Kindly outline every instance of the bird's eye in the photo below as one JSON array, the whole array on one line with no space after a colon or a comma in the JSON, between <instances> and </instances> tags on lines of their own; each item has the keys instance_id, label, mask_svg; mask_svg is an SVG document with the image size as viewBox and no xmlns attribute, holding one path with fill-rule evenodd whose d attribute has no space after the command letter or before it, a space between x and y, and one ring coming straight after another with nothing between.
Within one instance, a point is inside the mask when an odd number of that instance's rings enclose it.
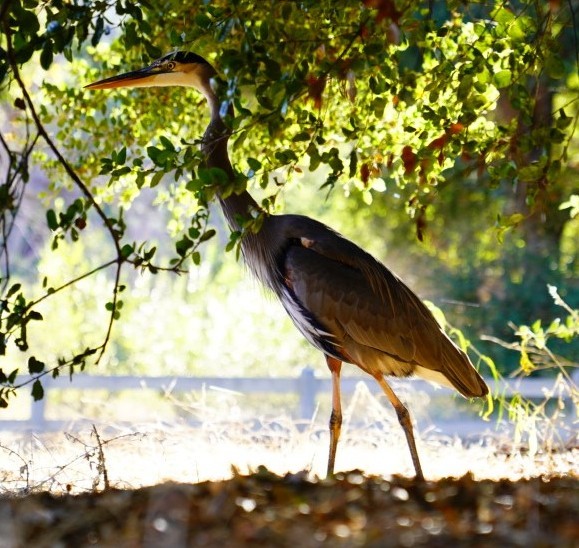
<instances>
[{"instance_id":1,"label":"bird's eye","mask_svg":"<svg viewBox=\"0 0 579 548\"><path fill-rule=\"evenodd\" d=\"M166 63L166 68L171 71L175 69L176 65L177 64L173 61L170 61Z\"/></svg>"}]
</instances>

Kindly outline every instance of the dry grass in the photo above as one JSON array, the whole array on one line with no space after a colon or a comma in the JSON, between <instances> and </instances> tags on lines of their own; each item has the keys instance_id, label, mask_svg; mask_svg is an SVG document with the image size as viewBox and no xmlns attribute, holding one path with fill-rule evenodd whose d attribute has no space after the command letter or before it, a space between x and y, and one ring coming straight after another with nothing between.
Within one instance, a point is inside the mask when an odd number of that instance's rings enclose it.
<instances>
[{"instance_id":1,"label":"dry grass","mask_svg":"<svg viewBox=\"0 0 579 548\"><path fill-rule=\"evenodd\" d=\"M189 483L230 478L235 469L243 474L252 472L263 466L280 475L306 470L313 477L324 477L328 446L326 421L316 420L301 426L284 414L269 420L259 420L260 428L256 430L256 420L210 421L197 429L178 422L170 424L154 423L126 426L106 424L73 426L60 433L3 433L0 439L1 490L6 494L26 494L34 491L67 492L75 493L102 489L106 486L132 488L156 484L170 480ZM575 447L556 453L530 455L514 447L509 436L490 433L467 445L457 438L422 432L419 436L419 449L426 477L432 481L447 477L459 477L470 471L476 479L517 479L540 476L573 474L579 455ZM364 426L345 426L338 450L336 471L358 469L369 475L388 477L394 474L411 476L413 471L404 437L397 423L383 416L381 421Z\"/></svg>"}]
</instances>

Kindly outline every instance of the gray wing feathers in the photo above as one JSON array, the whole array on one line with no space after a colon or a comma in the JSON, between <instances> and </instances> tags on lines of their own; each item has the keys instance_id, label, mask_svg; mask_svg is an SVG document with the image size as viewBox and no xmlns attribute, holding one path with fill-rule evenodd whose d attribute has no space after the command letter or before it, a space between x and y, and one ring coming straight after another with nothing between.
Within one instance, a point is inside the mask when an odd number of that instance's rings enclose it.
<instances>
[{"instance_id":1,"label":"gray wing feathers","mask_svg":"<svg viewBox=\"0 0 579 548\"><path fill-rule=\"evenodd\" d=\"M441 330L433 315L411 290L384 266L356 245L333 232L319 234L303 234L302 246L291 246L286 256L286 267L290 273L294 292L307 309L338 338L343 340L345 349L366 363L358 363L370 372L372 366L368 363L382 354L386 374L396 374L391 364L397 362L403 375L411 374L412 364L440 372L466 397L485 394L486 386L466 356Z\"/></svg>"}]
</instances>

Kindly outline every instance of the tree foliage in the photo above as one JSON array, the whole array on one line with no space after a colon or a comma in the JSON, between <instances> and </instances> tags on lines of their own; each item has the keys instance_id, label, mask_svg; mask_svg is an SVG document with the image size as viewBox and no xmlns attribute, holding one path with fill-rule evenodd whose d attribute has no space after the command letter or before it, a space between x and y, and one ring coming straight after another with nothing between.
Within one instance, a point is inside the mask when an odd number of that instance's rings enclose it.
<instances>
[{"instance_id":1,"label":"tree foliage","mask_svg":"<svg viewBox=\"0 0 579 548\"><path fill-rule=\"evenodd\" d=\"M408 242L408 235L429 242L427 254L440 256L439 268L464 281L462 301L485 302L509 291L523 279L557 282L577 275L577 223L560 204L572 203L577 171L572 159L578 145L573 139L579 117L577 59L576 2L522 0L515 2L407 2L395 0L270 2L226 1L164 2L81 2L6 0L0 9L0 91L6 104L0 143L3 174L0 189L2 241L2 297L0 355L12 344L25 354L28 365L0 366L0 405L5 406L18 383L17 374L29 370L34 398L42 397L40 379L46 374L71 373L101 359L123 309L123 293L135 270L181 272L201 262L203 245L217 234L209 214L217 186L231 185L231 192L251 186L269 213L281 209L286 189L297 183L316 184L322 196L342 190L349 197L348 208L380 227L396 225L399 239ZM218 91L223 101L234 105L232 155L238 174L236 181L223 181L218 173L202 169L197 144L205 122L201 97L182 90L87 92L82 86L100 77L135 68L172 49L195 50L219 68ZM31 296L26 287L12 280L10 238L36 164L50 177L44 192L45 220L54 249L100 230L108 258L56 285L45 277L41 294ZM100 342L71 353L65 348L56 363L45 363L28 345L28 326L46 320L37 309L43 301L102 271L110 271L110 296L103 305L108 315ZM129 208L144 192L173 215L168 225L174 251L160 253L152 238L136 235ZM232 234L227 249L235 249L243 234ZM506 240L512 255L495 251ZM393 208L406 211L406 218L391 213ZM537 265L537 272L524 272L529 265ZM258 230L258 220L244 230Z\"/></svg>"}]
</instances>

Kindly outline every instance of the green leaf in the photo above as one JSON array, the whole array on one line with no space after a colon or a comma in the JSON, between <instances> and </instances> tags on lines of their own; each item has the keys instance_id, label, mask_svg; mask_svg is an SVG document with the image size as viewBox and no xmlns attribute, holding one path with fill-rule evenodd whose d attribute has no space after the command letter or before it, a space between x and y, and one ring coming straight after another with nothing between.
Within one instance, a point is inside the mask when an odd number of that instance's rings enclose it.
<instances>
[{"instance_id":1,"label":"green leaf","mask_svg":"<svg viewBox=\"0 0 579 548\"><path fill-rule=\"evenodd\" d=\"M184 33L179 33L176 29L172 28L170 30L170 45L175 48L178 48L183 45L183 39Z\"/></svg>"},{"instance_id":2,"label":"green leaf","mask_svg":"<svg viewBox=\"0 0 579 548\"><path fill-rule=\"evenodd\" d=\"M201 28L202 29L207 29L211 26L212 22L210 17L201 11L200 13L196 14L195 19L195 25Z\"/></svg>"},{"instance_id":3,"label":"green leaf","mask_svg":"<svg viewBox=\"0 0 579 548\"><path fill-rule=\"evenodd\" d=\"M162 50L158 47L152 44L148 41L144 43L147 54L150 58L154 59L160 57L162 53Z\"/></svg>"},{"instance_id":4,"label":"green leaf","mask_svg":"<svg viewBox=\"0 0 579 548\"><path fill-rule=\"evenodd\" d=\"M34 36L40 29L40 25L38 19L33 10L38 6L30 6L31 10L24 10L20 8L16 2L14 8L17 13L18 22L21 29L25 30L28 36Z\"/></svg>"},{"instance_id":5,"label":"green leaf","mask_svg":"<svg viewBox=\"0 0 579 548\"><path fill-rule=\"evenodd\" d=\"M208 230L202 234L199 240L200 242L204 242L210 239L215 236L216 232L214 229L210 229Z\"/></svg>"},{"instance_id":6,"label":"green leaf","mask_svg":"<svg viewBox=\"0 0 579 548\"><path fill-rule=\"evenodd\" d=\"M8 299L11 297L20 290L21 286L21 284L20 283L16 283L12 285L8 291L5 298Z\"/></svg>"},{"instance_id":7,"label":"green leaf","mask_svg":"<svg viewBox=\"0 0 579 548\"><path fill-rule=\"evenodd\" d=\"M375 116L380 119L383 116L387 101L385 97L377 97L373 99L372 104L372 110Z\"/></svg>"},{"instance_id":8,"label":"green leaf","mask_svg":"<svg viewBox=\"0 0 579 548\"><path fill-rule=\"evenodd\" d=\"M269 78L273 81L277 81L281 79L282 75L281 67L276 61L269 59L265 59L265 72L268 78Z\"/></svg>"},{"instance_id":9,"label":"green leaf","mask_svg":"<svg viewBox=\"0 0 579 548\"><path fill-rule=\"evenodd\" d=\"M116 178L118 178L131 172L131 168L128 166L123 166L123 167L116 169L111 172L111 177Z\"/></svg>"},{"instance_id":10,"label":"green leaf","mask_svg":"<svg viewBox=\"0 0 579 548\"><path fill-rule=\"evenodd\" d=\"M154 245L149 251L145 252L143 256L144 260L149 261L153 258L156 252L157 249Z\"/></svg>"},{"instance_id":11,"label":"green leaf","mask_svg":"<svg viewBox=\"0 0 579 548\"><path fill-rule=\"evenodd\" d=\"M286 163L294 162L298 160L297 156L293 150L289 149L287 149L280 151L275 152L275 158L283 164L288 164Z\"/></svg>"},{"instance_id":12,"label":"green leaf","mask_svg":"<svg viewBox=\"0 0 579 548\"><path fill-rule=\"evenodd\" d=\"M570 209L570 217L572 218L579 217L579 195L573 193L568 200L560 204L559 210Z\"/></svg>"},{"instance_id":13,"label":"green leaf","mask_svg":"<svg viewBox=\"0 0 579 548\"><path fill-rule=\"evenodd\" d=\"M121 256L126 259L127 258L134 252L134 246L129 244L125 244L121 249Z\"/></svg>"},{"instance_id":14,"label":"green leaf","mask_svg":"<svg viewBox=\"0 0 579 548\"><path fill-rule=\"evenodd\" d=\"M93 35L91 39L91 44L94 48L99 42L101 37L104 31L104 19L103 17L99 17L96 22Z\"/></svg>"},{"instance_id":15,"label":"green leaf","mask_svg":"<svg viewBox=\"0 0 579 548\"><path fill-rule=\"evenodd\" d=\"M163 171L157 171L152 177L149 184L151 188L153 188L157 186L162 179L165 174Z\"/></svg>"},{"instance_id":16,"label":"green leaf","mask_svg":"<svg viewBox=\"0 0 579 548\"><path fill-rule=\"evenodd\" d=\"M549 55L545 61L545 68L550 78L555 79L561 79L566 75L565 65L563 61L559 55L553 54Z\"/></svg>"},{"instance_id":17,"label":"green leaf","mask_svg":"<svg viewBox=\"0 0 579 548\"><path fill-rule=\"evenodd\" d=\"M34 401L38 401L44 398L44 390L42 385L40 381L36 380L33 384L31 394L34 400Z\"/></svg>"},{"instance_id":18,"label":"green leaf","mask_svg":"<svg viewBox=\"0 0 579 548\"><path fill-rule=\"evenodd\" d=\"M261 169L262 165L261 162L254 158L250 157L249 156L246 160L246 161L251 170L255 172Z\"/></svg>"},{"instance_id":19,"label":"green leaf","mask_svg":"<svg viewBox=\"0 0 579 548\"><path fill-rule=\"evenodd\" d=\"M540 179L544 171L542 166L535 164L530 164L519 169L518 174L518 179L526 183L536 181Z\"/></svg>"},{"instance_id":20,"label":"green leaf","mask_svg":"<svg viewBox=\"0 0 579 548\"><path fill-rule=\"evenodd\" d=\"M353 149L350 155L349 172L349 177L354 177L357 171L358 159L357 153L355 149Z\"/></svg>"},{"instance_id":21,"label":"green leaf","mask_svg":"<svg viewBox=\"0 0 579 548\"><path fill-rule=\"evenodd\" d=\"M259 31L261 41L265 41L268 39L269 35L269 29L267 21L262 21Z\"/></svg>"},{"instance_id":22,"label":"green leaf","mask_svg":"<svg viewBox=\"0 0 579 548\"><path fill-rule=\"evenodd\" d=\"M296 142L309 141L311 137L309 133L306 131L302 131L297 134L292 138L292 142Z\"/></svg>"},{"instance_id":23,"label":"green leaf","mask_svg":"<svg viewBox=\"0 0 579 548\"><path fill-rule=\"evenodd\" d=\"M185 236L175 244L176 251L179 256L184 257L186 254L188 250L192 248L194 244L193 243L188 237Z\"/></svg>"},{"instance_id":24,"label":"green leaf","mask_svg":"<svg viewBox=\"0 0 579 548\"><path fill-rule=\"evenodd\" d=\"M48 39L44 44L40 56L40 64L44 70L48 70L48 69L52 63L53 59L53 55L52 42Z\"/></svg>"},{"instance_id":25,"label":"green leaf","mask_svg":"<svg viewBox=\"0 0 579 548\"><path fill-rule=\"evenodd\" d=\"M121 165L125 164L127 155L127 150L125 146L117 153L116 158L116 163L120 165Z\"/></svg>"},{"instance_id":26,"label":"green leaf","mask_svg":"<svg viewBox=\"0 0 579 548\"><path fill-rule=\"evenodd\" d=\"M28 363L28 370L31 375L40 373L44 370L45 366L45 363L39 360L32 356L32 357L29 358Z\"/></svg>"},{"instance_id":27,"label":"green leaf","mask_svg":"<svg viewBox=\"0 0 579 548\"><path fill-rule=\"evenodd\" d=\"M522 214L518 213L514 213L509 216L504 220L504 224L508 226L517 226L523 221L525 217Z\"/></svg>"},{"instance_id":28,"label":"green leaf","mask_svg":"<svg viewBox=\"0 0 579 548\"><path fill-rule=\"evenodd\" d=\"M565 133L557 128L551 128L549 132L549 140L553 143L563 143L566 139L567 137Z\"/></svg>"},{"instance_id":29,"label":"green leaf","mask_svg":"<svg viewBox=\"0 0 579 548\"><path fill-rule=\"evenodd\" d=\"M157 165L162 165L161 158L163 154L162 150L154 146L151 146L147 147L147 153L150 159Z\"/></svg>"},{"instance_id":30,"label":"green leaf","mask_svg":"<svg viewBox=\"0 0 579 548\"><path fill-rule=\"evenodd\" d=\"M498 72L494 74L493 80L496 87L500 89L506 87L510 85L512 80L512 74L510 70L505 69Z\"/></svg>"},{"instance_id":31,"label":"green leaf","mask_svg":"<svg viewBox=\"0 0 579 548\"><path fill-rule=\"evenodd\" d=\"M14 369L8 376L7 381L8 383L13 385L15 382L19 371L18 369Z\"/></svg>"},{"instance_id":32,"label":"green leaf","mask_svg":"<svg viewBox=\"0 0 579 548\"><path fill-rule=\"evenodd\" d=\"M47 222L48 226L51 231L55 231L58 227L58 222L56 214L54 210L50 209L46 211Z\"/></svg>"},{"instance_id":33,"label":"green leaf","mask_svg":"<svg viewBox=\"0 0 579 548\"><path fill-rule=\"evenodd\" d=\"M170 152L175 152L175 148L172 142L166 137L162 135L159 138L162 145L164 146L165 150L172 151Z\"/></svg>"},{"instance_id":34,"label":"green leaf","mask_svg":"<svg viewBox=\"0 0 579 548\"><path fill-rule=\"evenodd\" d=\"M125 46L129 49L131 48L139 42L139 38L136 31L136 27L134 21L129 21L124 24L124 38Z\"/></svg>"},{"instance_id":35,"label":"green leaf","mask_svg":"<svg viewBox=\"0 0 579 548\"><path fill-rule=\"evenodd\" d=\"M574 119L574 117L568 116L566 114L563 108L562 107L559 111L559 117L556 122L557 128L561 129L565 129L570 126Z\"/></svg>"},{"instance_id":36,"label":"green leaf","mask_svg":"<svg viewBox=\"0 0 579 548\"><path fill-rule=\"evenodd\" d=\"M459 85L457 89L457 99L460 101L465 101L471 92L473 84L473 77L469 75L464 75L461 80Z\"/></svg>"}]
</instances>

